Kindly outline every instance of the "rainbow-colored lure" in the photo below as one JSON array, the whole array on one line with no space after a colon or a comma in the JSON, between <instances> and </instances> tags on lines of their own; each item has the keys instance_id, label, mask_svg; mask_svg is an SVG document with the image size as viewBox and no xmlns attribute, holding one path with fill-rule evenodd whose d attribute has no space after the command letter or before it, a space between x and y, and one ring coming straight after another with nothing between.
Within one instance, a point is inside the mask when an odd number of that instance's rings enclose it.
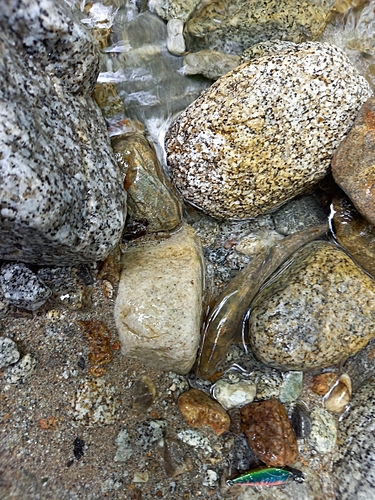
<instances>
[{"instance_id":1,"label":"rainbow-colored lure","mask_svg":"<svg viewBox=\"0 0 375 500\"><path fill-rule=\"evenodd\" d=\"M296 469L289 467L280 468L278 467L260 467L248 472L247 472L236 478L225 481L228 486L239 484L243 485L247 485L255 487L259 486L263 487L283 485L289 483L294 480L299 483L304 482L304 477L302 472Z\"/></svg>"}]
</instances>

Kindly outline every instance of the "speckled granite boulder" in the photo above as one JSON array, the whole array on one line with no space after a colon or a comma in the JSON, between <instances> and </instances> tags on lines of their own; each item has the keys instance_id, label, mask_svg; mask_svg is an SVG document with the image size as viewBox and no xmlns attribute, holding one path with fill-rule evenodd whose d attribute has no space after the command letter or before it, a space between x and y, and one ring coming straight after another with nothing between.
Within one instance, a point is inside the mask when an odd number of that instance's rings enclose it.
<instances>
[{"instance_id":1,"label":"speckled granite boulder","mask_svg":"<svg viewBox=\"0 0 375 500\"><path fill-rule=\"evenodd\" d=\"M247 218L266 213L280 206L324 177L328 171L333 153L350 128L359 108L371 93L369 85L351 65L341 50L330 45L311 42L244 64L221 78L183 112L172 125L166 136L167 159L174 183L186 199L212 216L220 218Z\"/></svg>"},{"instance_id":2,"label":"speckled granite boulder","mask_svg":"<svg viewBox=\"0 0 375 500\"><path fill-rule=\"evenodd\" d=\"M306 370L325 367L338 363L363 348L375 335L373 325L375 318L375 281L353 262L340 248L326 242L318 241L307 245L294 254L292 264L258 295L253 303L249 321L251 347L258 359L271 366L283 370Z\"/></svg>"},{"instance_id":3,"label":"speckled granite boulder","mask_svg":"<svg viewBox=\"0 0 375 500\"><path fill-rule=\"evenodd\" d=\"M296 0L292 2L288 0L213 0L202 6L193 16L187 24L185 32L189 50L212 49L240 55L243 50L259 42L276 39L289 40L297 43L317 38L324 28L327 16L333 4L333 0Z\"/></svg>"},{"instance_id":4,"label":"speckled granite boulder","mask_svg":"<svg viewBox=\"0 0 375 500\"><path fill-rule=\"evenodd\" d=\"M374 138L375 128L375 98L371 98L361 108L350 132L338 149L332 160L332 173L336 183L345 191L357 209L367 220L370 224L375 225L375 142Z\"/></svg>"},{"instance_id":5,"label":"speckled granite boulder","mask_svg":"<svg viewBox=\"0 0 375 500\"><path fill-rule=\"evenodd\" d=\"M360 388L353 398L349 411L340 422L338 432L338 441L340 445L334 457L333 472L333 477L336 488L336 500L366 500L374 498L375 462L374 430L375 426L375 384L370 382Z\"/></svg>"},{"instance_id":6,"label":"speckled granite boulder","mask_svg":"<svg viewBox=\"0 0 375 500\"><path fill-rule=\"evenodd\" d=\"M126 196L119 171L110 148L105 125L99 109L92 99L91 92L99 71L99 52L96 43L80 23L74 21L70 10L64 0L9 0L2 5L0 16L2 56L0 62L0 180L0 258L42 264L64 264L101 260L107 255L120 238L126 214Z\"/></svg>"},{"instance_id":7,"label":"speckled granite boulder","mask_svg":"<svg viewBox=\"0 0 375 500\"><path fill-rule=\"evenodd\" d=\"M185 374L189 371L195 360L200 334L200 323L202 311L202 285L203 277L201 243L195 232L190 226L185 225L171 237L159 243L154 243L132 248L123 255L123 266L115 308L115 319L124 355L138 359L154 368L164 370L172 370L178 373Z\"/></svg>"}]
</instances>

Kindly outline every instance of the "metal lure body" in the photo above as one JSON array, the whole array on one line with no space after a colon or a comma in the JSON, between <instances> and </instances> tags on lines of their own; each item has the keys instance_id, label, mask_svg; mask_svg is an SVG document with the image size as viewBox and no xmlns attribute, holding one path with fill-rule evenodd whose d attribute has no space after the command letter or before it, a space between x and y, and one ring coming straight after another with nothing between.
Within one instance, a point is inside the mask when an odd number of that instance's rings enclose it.
<instances>
[{"instance_id":1,"label":"metal lure body","mask_svg":"<svg viewBox=\"0 0 375 500\"><path fill-rule=\"evenodd\" d=\"M260 467L248 472L247 472L236 478L231 480L227 480L226 483L229 486L239 484L255 487L259 486L263 487L276 486L290 483L293 480L300 483L304 481L304 477L301 471L287 467L282 468L276 467Z\"/></svg>"}]
</instances>

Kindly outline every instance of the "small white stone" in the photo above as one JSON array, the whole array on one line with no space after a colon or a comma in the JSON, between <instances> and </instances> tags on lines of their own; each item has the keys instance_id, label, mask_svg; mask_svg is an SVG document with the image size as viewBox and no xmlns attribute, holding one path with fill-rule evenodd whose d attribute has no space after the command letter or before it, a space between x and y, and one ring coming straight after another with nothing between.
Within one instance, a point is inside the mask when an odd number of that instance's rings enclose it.
<instances>
[{"instance_id":1,"label":"small white stone","mask_svg":"<svg viewBox=\"0 0 375 500\"><path fill-rule=\"evenodd\" d=\"M243 381L232 384L220 379L215 385L213 389L213 396L223 407L226 410L237 407L239 408L253 401L256 393L256 387L251 381Z\"/></svg>"},{"instance_id":2,"label":"small white stone","mask_svg":"<svg viewBox=\"0 0 375 500\"><path fill-rule=\"evenodd\" d=\"M9 338L4 337L0 337L0 369L8 366L18 361L20 357L20 354L17 347L16 343Z\"/></svg>"},{"instance_id":3,"label":"small white stone","mask_svg":"<svg viewBox=\"0 0 375 500\"><path fill-rule=\"evenodd\" d=\"M185 41L183 36L183 32L184 24L181 20L175 19L171 19L167 24L167 47L169 52L175 55L180 56L184 54L186 49Z\"/></svg>"}]
</instances>

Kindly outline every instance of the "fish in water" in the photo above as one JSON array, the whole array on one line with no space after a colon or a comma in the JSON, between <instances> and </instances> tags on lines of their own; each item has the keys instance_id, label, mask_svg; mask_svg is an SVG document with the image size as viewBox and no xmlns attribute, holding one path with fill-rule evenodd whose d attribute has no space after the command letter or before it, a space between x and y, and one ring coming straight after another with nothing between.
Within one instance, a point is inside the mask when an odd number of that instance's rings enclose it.
<instances>
[{"instance_id":1,"label":"fish in water","mask_svg":"<svg viewBox=\"0 0 375 500\"><path fill-rule=\"evenodd\" d=\"M197 364L197 375L202 378L210 378L227 353L244 316L256 294L267 279L302 246L324 235L328 230L328 224L324 224L305 229L286 237L268 250L264 251L254 258L251 263L240 271L234 279L230 281L219 297L204 326L201 346Z\"/></svg>"},{"instance_id":2,"label":"fish in water","mask_svg":"<svg viewBox=\"0 0 375 500\"><path fill-rule=\"evenodd\" d=\"M251 471L247 472L236 478L226 481L226 485L230 486L238 484L251 486L255 487L260 486L266 487L271 486L276 486L290 483L291 481L295 481L301 483L305 480L302 472L296 469L289 467L280 468L278 467L259 467Z\"/></svg>"}]
</instances>

